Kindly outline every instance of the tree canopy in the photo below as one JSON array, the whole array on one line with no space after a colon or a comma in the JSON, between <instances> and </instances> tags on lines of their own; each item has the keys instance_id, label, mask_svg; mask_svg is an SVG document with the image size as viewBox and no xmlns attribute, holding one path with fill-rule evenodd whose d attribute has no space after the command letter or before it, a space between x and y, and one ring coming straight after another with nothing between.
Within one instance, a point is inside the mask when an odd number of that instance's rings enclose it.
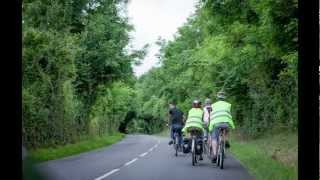
<instances>
[{"instance_id":1,"label":"tree canopy","mask_svg":"<svg viewBox=\"0 0 320 180\"><path fill-rule=\"evenodd\" d=\"M225 90L227 94L227 100L232 103L234 121L243 132L252 135L258 135L271 128L282 128L294 130L297 128L297 0L291 0L278 1L272 0L261 1L251 0L247 1L235 0L204 0L198 2L196 13L180 28L172 41L161 40L157 43L161 46L159 58L161 66L150 71L138 80L137 90L141 95L141 103L148 106L156 99L160 102L168 102L172 99L176 100L185 113L191 108L192 99L199 98L203 101L207 97L216 100L216 93L220 90ZM150 113L157 109L158 105L154 103L153 110L145 110Z\"/></svg>"},{"instance_id":2,"label":"tree canopy","mask_svg":"<svg viewBox=\"0 0 320 180\"><path fill-rule=\"evenodd\" d=\"M125 128L130 132L154 133L163 130L167 114L168 102L173 101L186 113L191 107L191 102L196 98L203 100L208 97L215 101L215 94L222 89L226 91L228 100L232 105L232 111L235 123L242 132L254 136L262 134L270 128L281 128L296 130L297 126L297 0L260 0L198 0L196 11L178 31L172 41L161 39L156 43L161 47L158 56L160 65L138 78L134 76L132 66L139 63L146 53L147 47L131 51L127 50L130 40L129 32L135 28L127 21L126 8L127 0L60 0L56 1L38 0L27 0L22 3L23 18L22 31L23 35L22 84L23 140L28 148L50 147L75 142L86 136L102 136Z\"/></svg>"}]
</instances>

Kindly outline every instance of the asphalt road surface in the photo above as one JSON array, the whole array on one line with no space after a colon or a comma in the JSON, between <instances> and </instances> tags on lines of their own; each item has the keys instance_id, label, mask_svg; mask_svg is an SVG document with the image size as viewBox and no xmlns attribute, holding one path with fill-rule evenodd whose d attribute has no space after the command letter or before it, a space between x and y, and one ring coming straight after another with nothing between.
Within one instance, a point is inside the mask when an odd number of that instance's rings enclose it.
<instances>
[{"instance_id":1,"label":"asphalt road surface","mask_svg":"<svg viewBox=\"0 0 320 180\"><path fill-rule=\"evenodd\" d=\"M223 171L213 164L205 157L203 161L200 161L198 165L192 167L191 158L191 154L186 154L180 153L176 158L172 146L168 145L168 138L144 135L128 135L123 140L108 147L57 160L50 161L39 164L38 168L47 175L48 179L53 180L110 180L168 180L172 179L191 180L201 179L202 180L210 179L221 180L249 180L254 179L240 163L229 154L227 154Z\"/></svg>"}]
</instances>

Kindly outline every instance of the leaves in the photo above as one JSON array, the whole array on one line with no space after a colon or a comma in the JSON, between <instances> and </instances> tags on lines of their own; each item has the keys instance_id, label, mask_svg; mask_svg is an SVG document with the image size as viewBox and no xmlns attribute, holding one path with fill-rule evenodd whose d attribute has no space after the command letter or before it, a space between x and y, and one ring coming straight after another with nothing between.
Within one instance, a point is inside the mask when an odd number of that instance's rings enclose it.
<instances>
[{"instance_id":1,"label":"leaves","mask_svg":"<svg viewBox=\"0 0 320 180\"><path fill-rule=\"evenodd\" d=\"M297 32L296 1L281 1L270 0L261 2L254 0L247 1L229 0L207 0L197 7L196 15L189 19L187 23L179 29L174 40L167 42L163 40L158 43L161 48L159 56L162 66L152 70L141 78L138 82L137 90L141 93L145 109L144 113L149 114L151 118L156 118L153 114L157 99L168 101L176 98L178 105L185 113L190 109L192 100L196 98L203 100L208 97L214 100L216 92L223 88L227 93L228 99L233 105L233 111L236 123L251 135L258 135L268 129L280 124L290 129L295 129L297 120Z\"/></svg>"},{"instance_id":2,"label":"leaves","mask_svg":"<svg viewBox=\"0 0 320 180\"><path fill-rule=\"evenodd\" d=\"M23 60L22 64L23 80L23 140L28 148L35 148L60 145L77 141L82 136L93 135L93 136L116 132L120 123L125 117L128 111L132 111L135 93L132 87L135 81L131 65L145 55L146 47L141 50L133 50L132 54L128 53L126 48L129 43L129 32L133 27L127 22L127 18L118 12L124 5L122 1L70 0L49 1L43 0L23 1Z\"/></svg>"}]
</instances>

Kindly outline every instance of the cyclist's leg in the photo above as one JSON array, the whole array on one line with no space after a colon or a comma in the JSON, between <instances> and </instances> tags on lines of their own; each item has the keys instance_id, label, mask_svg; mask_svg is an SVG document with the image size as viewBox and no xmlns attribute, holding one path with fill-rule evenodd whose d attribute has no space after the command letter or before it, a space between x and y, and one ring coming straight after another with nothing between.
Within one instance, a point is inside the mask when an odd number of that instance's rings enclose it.
<instances>
[{"instance_id":1,"label":"cyclist's leg","mask_svg":"<svg viewBox=\"0 0 320 180\"><path fill-rule=\"evenodd\" d=\"M175 139L175 135L177 132L177 127L174 125L173 124L172 131L172 139L174 140Z\"/></svg>"},{"instance_id":2,"label":"cyclist's leg","mask_svg":"<svg viewBox=\"0 0 320 180\"><path fill-rule=\"evenodd\" d=\"M171 125L170 130L170 138L171 138L169 142L169 146L170 145L173 143L174 135L174 127L175 126Z\"/></svg>"},{"instance_id":3,"label":"cyclist's leg","mask_svg":"<svg viewBox=\"0 0 320 180\"><path fill-rule=\"evenodd\" d=\"M208 129L207 133L208 131L208 137L207 141L208 143L208 147L211 148L212 141L210 140L212 139L211 136L211 131L210 133Z\"/></svg>"},{"instance_id":4,"label":"cyclist's leg","mask_svg":"<svg viewBox=\"0 0 320 180\"><path fill-rule=\"evenodd\" d=\"M214 127L211 133L211 145L213 156L213 160L215 161L216 159L218 146L218 142L219 130L217 126L215 127Z\"/></svg>"},{"instance_id":5,"label":"cyclist's leg","mask_svg":"<svg viewBox=\"0 0 320 180\"><path fill-rule=\"evenodd\" d=\"M225 132L225 138L226 148L230 148L229 135L229 128L227 128Z\"/></svg>"},{"instance_id":6,"label":"cyclist's leg","mask_svg":"<svg viewBox=\"0 0 320 180\"><path fill-rule=\"evenodd\" d=\"M208 132L206 128L204 130L204 140L207 140L208 134Z\"/></svg>"},{"instance_id":7,"label":"cyclist's leg","mask_svg":"<svg viewBox=\"0 0 320 180\"><path fill-rule=\"evenodd\" d=\"M182 144L182 126L177 129L178 137L179 142L178 142L181 146Z\"/></svg>"}]
</instances>

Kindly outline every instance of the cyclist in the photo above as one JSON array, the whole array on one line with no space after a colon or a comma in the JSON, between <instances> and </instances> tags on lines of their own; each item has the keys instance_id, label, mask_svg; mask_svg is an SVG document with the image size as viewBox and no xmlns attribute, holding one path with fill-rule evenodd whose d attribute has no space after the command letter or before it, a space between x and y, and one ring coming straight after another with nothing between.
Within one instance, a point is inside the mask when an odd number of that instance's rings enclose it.
<instances>
[{"instance_id":1,"label":"cyclist","mask_svg":"<svg viewBox=\"0 0 320 180\"><path fill-rule=\"evenodd\" d=\"M170 127L170 135L171 139L168 144L170 145L173 144L174 134L174 132L177 132L179 137L179 144L182 144L182 134L181 130L184 124L184 117L183 113L180 109L176 107L176 103L175 102L171 102L169 105L169 120L168 124Z\"/></svg>"},{"instance_id":2,"label":"cyclist","mask_svg":"<svg viewBox=\"0 0 320 180\"><path fill-rule=\"evenodd\" d=\"M198 100L194 100L191 108L188 113L188 117L185 125L183 129L182 130L183 133L185 133L189 131L189 129L194 128L200 129L199 130L201 134L198 136L202 141L203 131L204 133L203 123L202 118L203 120L203 111L201 108L201 102ZM200 160L203 160L202 154L200 154Z\"/></svg>"},{"instance_id":3,"label":"cyclist","mask_svg":"<svg viewBox=\"0 0 320 180\"><path fill-rule=\"evenodd\" d=\"M217 144L219 135L219 131L218 128L227 128L227 132L230 126L234 130L235 126L232 119L231 112L231 104L225 101L225 92L221 91L217 93L217 97L218 101L213 104L212 105L212 111L210 114L210 116L209 131L211 135L212 145L212 149L213 155L212 162L215 163L217 158ZM228 141L226 141L226 148L227 148L231 147ZM227 138L227 133L226 134L226 140Z\"/></svg>"},{"instance_id":4,"label":"cyclist","mask_svg":"<svg viewBox=\"0 0 320 180\"><path fill-rule=\"evenodd\" d=\"M205 105L203 109L204 114L203 115L203 120L205 127L206 127L208 127L210 119L210 113L212 110L211 103L212 105L211 99L207 98L205 100ZM208 135L207 128L206 128L205 128L204 135L204 140L206 141L208 137Z\"/></svg>"}]
</instances>

